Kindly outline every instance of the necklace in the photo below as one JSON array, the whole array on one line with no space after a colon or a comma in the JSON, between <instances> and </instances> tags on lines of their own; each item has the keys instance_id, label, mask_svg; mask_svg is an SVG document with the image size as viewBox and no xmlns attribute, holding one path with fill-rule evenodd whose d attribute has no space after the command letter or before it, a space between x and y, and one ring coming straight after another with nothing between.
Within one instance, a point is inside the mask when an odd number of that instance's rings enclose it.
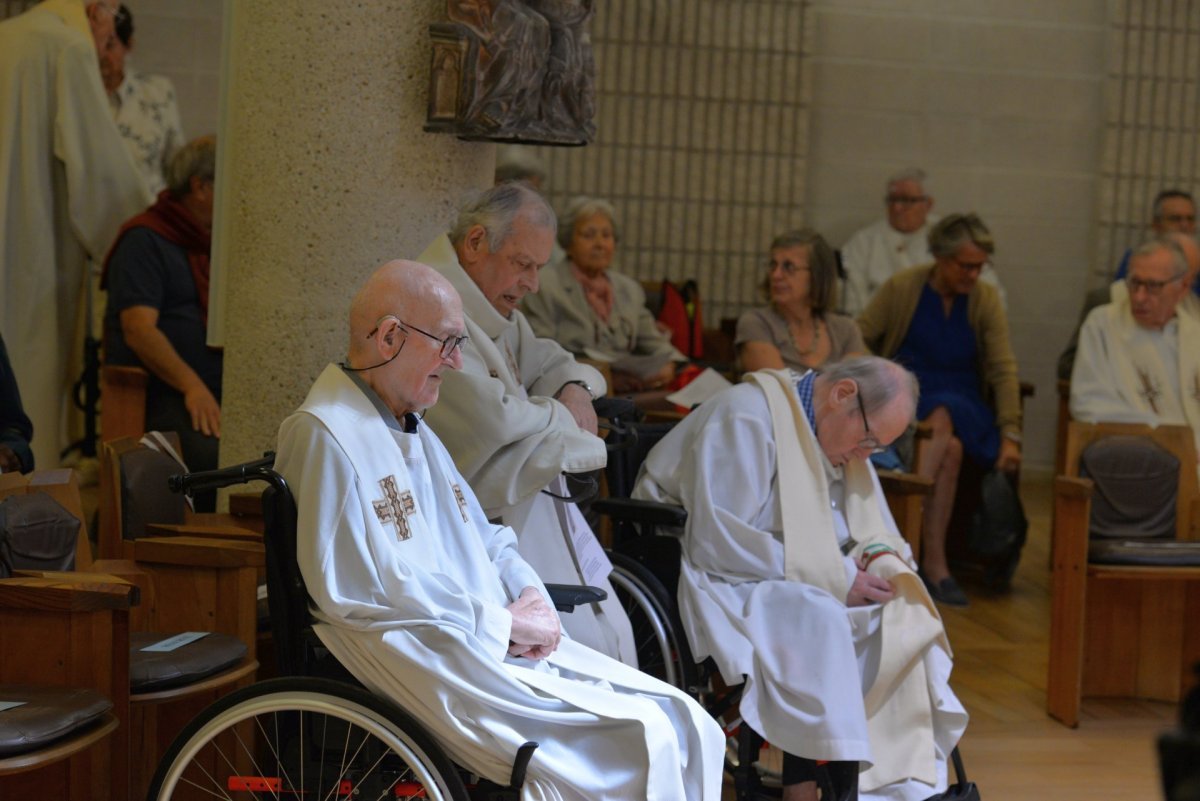
<instances>
[{"instance_id":1,"label":"necklace","mask_svg":"<svg viewBox=\"0 0 1200 801\"><path fill-rule=\"evenodd\" d=\"M812 325L812 336L808 349L801 348L797 340L795 330L800 326L790 321L787 326L789 337L793 346L799 354L803 357L811 355L817 348L820 342L820 326L815 314L810 318Z\"/></svg>"}]
</instances>

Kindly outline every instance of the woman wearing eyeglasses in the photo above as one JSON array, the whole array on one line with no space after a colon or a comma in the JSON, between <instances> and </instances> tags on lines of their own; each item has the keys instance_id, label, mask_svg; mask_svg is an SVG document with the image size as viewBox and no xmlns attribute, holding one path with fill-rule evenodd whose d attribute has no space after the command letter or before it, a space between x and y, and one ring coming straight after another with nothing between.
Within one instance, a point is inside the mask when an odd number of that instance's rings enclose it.
<instances>
[{"instance_id":1,"label":"woman wearing eyeglasses","mask_svg":"<svg viewBox=\"0 0 1200 801\"><path fill-rule=\"evenodd\" d=\"M800 229L778 235L771 244L764 286L770 302L768 306L747 310L738 320L735 339L741 369L747 371L788 367L801 372L854 355L864 354L866 349L857 326L851 318L832 312L836 302L836 256L821 235L810 229Z\"/></svg>"},{"instance_id":2,"label":"woman wearing eyeglasses","mask_svg":"<svg viewBox=\"0 0 1200 801\"><path fill-rule=\"evenodd\" d=\"M540 289L525 296L522 309L536 335L553 339L572 353L612 361L614 390L621 393L664 388L675 376L676 363L688 360L671 344L670 337L659 329L645 302L645 294L639 282L612 270L618 237L613 206L603 200L581 197L574 199L559 220L558 238L566 257L548 266L539 275ZM629 356L650 358L633 360Z\"/></svg>"},{"instance_id":3,"label":"woman wearing eyeglasses","mask_svg":"<svg viewBox=\"0 0 1200 801\"><path fill-rule=\"evenodd\" d=\"M1021 411L1017 365L1009 340L1007 320L996 288L978 280L994 249L992 235L977 214L951 214L930 229L929 244L936 263L899 272L882 285L857 320L867 346L876 354L898 361L916 374L922 391L916 416L931 427L932 436L917 471L934 481L934 490L925 512L921 560L922 574L935 600L950 605L965 606L968 600L948 569L945 542L963 456L986 468L1014 472L1021 462Z\"/></svg>"}]
</instances>

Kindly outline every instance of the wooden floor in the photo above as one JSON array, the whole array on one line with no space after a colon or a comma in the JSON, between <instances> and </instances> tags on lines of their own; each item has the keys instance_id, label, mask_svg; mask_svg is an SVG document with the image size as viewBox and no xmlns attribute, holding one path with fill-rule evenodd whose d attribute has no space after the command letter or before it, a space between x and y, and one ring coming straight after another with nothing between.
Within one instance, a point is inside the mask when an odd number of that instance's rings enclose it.
<instances>
[{"instance_id":1,"label":"wooden floor","mask_svg":"<svg viewBox=\"0 0 1200 801\"><path fill-rule=\"evenodd\" d=\"M1030 523L1030 538L1010 594L995 596L969 583L966 588L972 602L967 610L944 609L943 617L956 657L952 685L972 717L961 746L969 777L979 784L983 798L989 801L1016 799L1044 799L1056 801L1102 801L1106 799L1161 798L1155 749L1157 733L1175 724L1177 705L1151 702L1085 700L1080 728L1069 730L1045 715L1045 690L1049 627L1049 525L1051 501L1049 475L1027 475L1021 491Z\"/></svg>"}]
</instances>

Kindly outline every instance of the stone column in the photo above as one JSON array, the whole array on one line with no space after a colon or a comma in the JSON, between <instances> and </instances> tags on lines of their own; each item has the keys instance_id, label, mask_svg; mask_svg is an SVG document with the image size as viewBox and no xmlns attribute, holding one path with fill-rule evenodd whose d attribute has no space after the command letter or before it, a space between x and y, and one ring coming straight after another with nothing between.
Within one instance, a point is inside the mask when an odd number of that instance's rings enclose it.
<instances>
[{"instance_id":1,"label":"stone column","mask_svg":"<svg viewBox=\"0 0 1200 801\"><path fill-rule=\"evenodd\" d=\"M299 405L314 379L328 363L345 358L348 305L358 286L377 265L397 257L414 258L436 235L447 230L456 205L468 192L491 184L495 147L424 132L430 52L427 24L445 16L445 0L359 0L354 3L331 3L326 0L258 0L224 4L228 15L218 187L217 258L221 260L220 295L224 350L221 465L246 460L274 447L278 424Z\"/></svg>"}]
</instances>

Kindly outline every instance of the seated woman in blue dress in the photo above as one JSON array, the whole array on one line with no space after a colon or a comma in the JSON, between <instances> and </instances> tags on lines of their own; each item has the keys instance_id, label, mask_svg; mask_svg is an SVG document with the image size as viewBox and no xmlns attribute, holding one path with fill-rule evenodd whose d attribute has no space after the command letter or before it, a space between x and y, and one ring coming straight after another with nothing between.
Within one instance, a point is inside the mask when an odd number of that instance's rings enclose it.
<instances>
[{"instance_id":1,"label":"seated woman in blue dress","mask_svg":"<svg viewBox=\"0 0 1200 801\"><path fill-rule=\"evenodd\" d=\"M880 287L858 320L867 347L879 355L896 360L918 375L921 393L917 416L932 428L927 458L918 467L918 472L934 481L934 492L926 508L922 537L921 570L934 599L949 605L965 606L968 600L948 569L945 542L963 455L986 467L1015 472L1021 461L1021 405L1016 361L1010 344L1006 317L996 288L979 280L980 273L995 248L991 233L976 214L950 214L929 231L929 246L936 263L903 270Z\"/></svg>"}]
</instances>

